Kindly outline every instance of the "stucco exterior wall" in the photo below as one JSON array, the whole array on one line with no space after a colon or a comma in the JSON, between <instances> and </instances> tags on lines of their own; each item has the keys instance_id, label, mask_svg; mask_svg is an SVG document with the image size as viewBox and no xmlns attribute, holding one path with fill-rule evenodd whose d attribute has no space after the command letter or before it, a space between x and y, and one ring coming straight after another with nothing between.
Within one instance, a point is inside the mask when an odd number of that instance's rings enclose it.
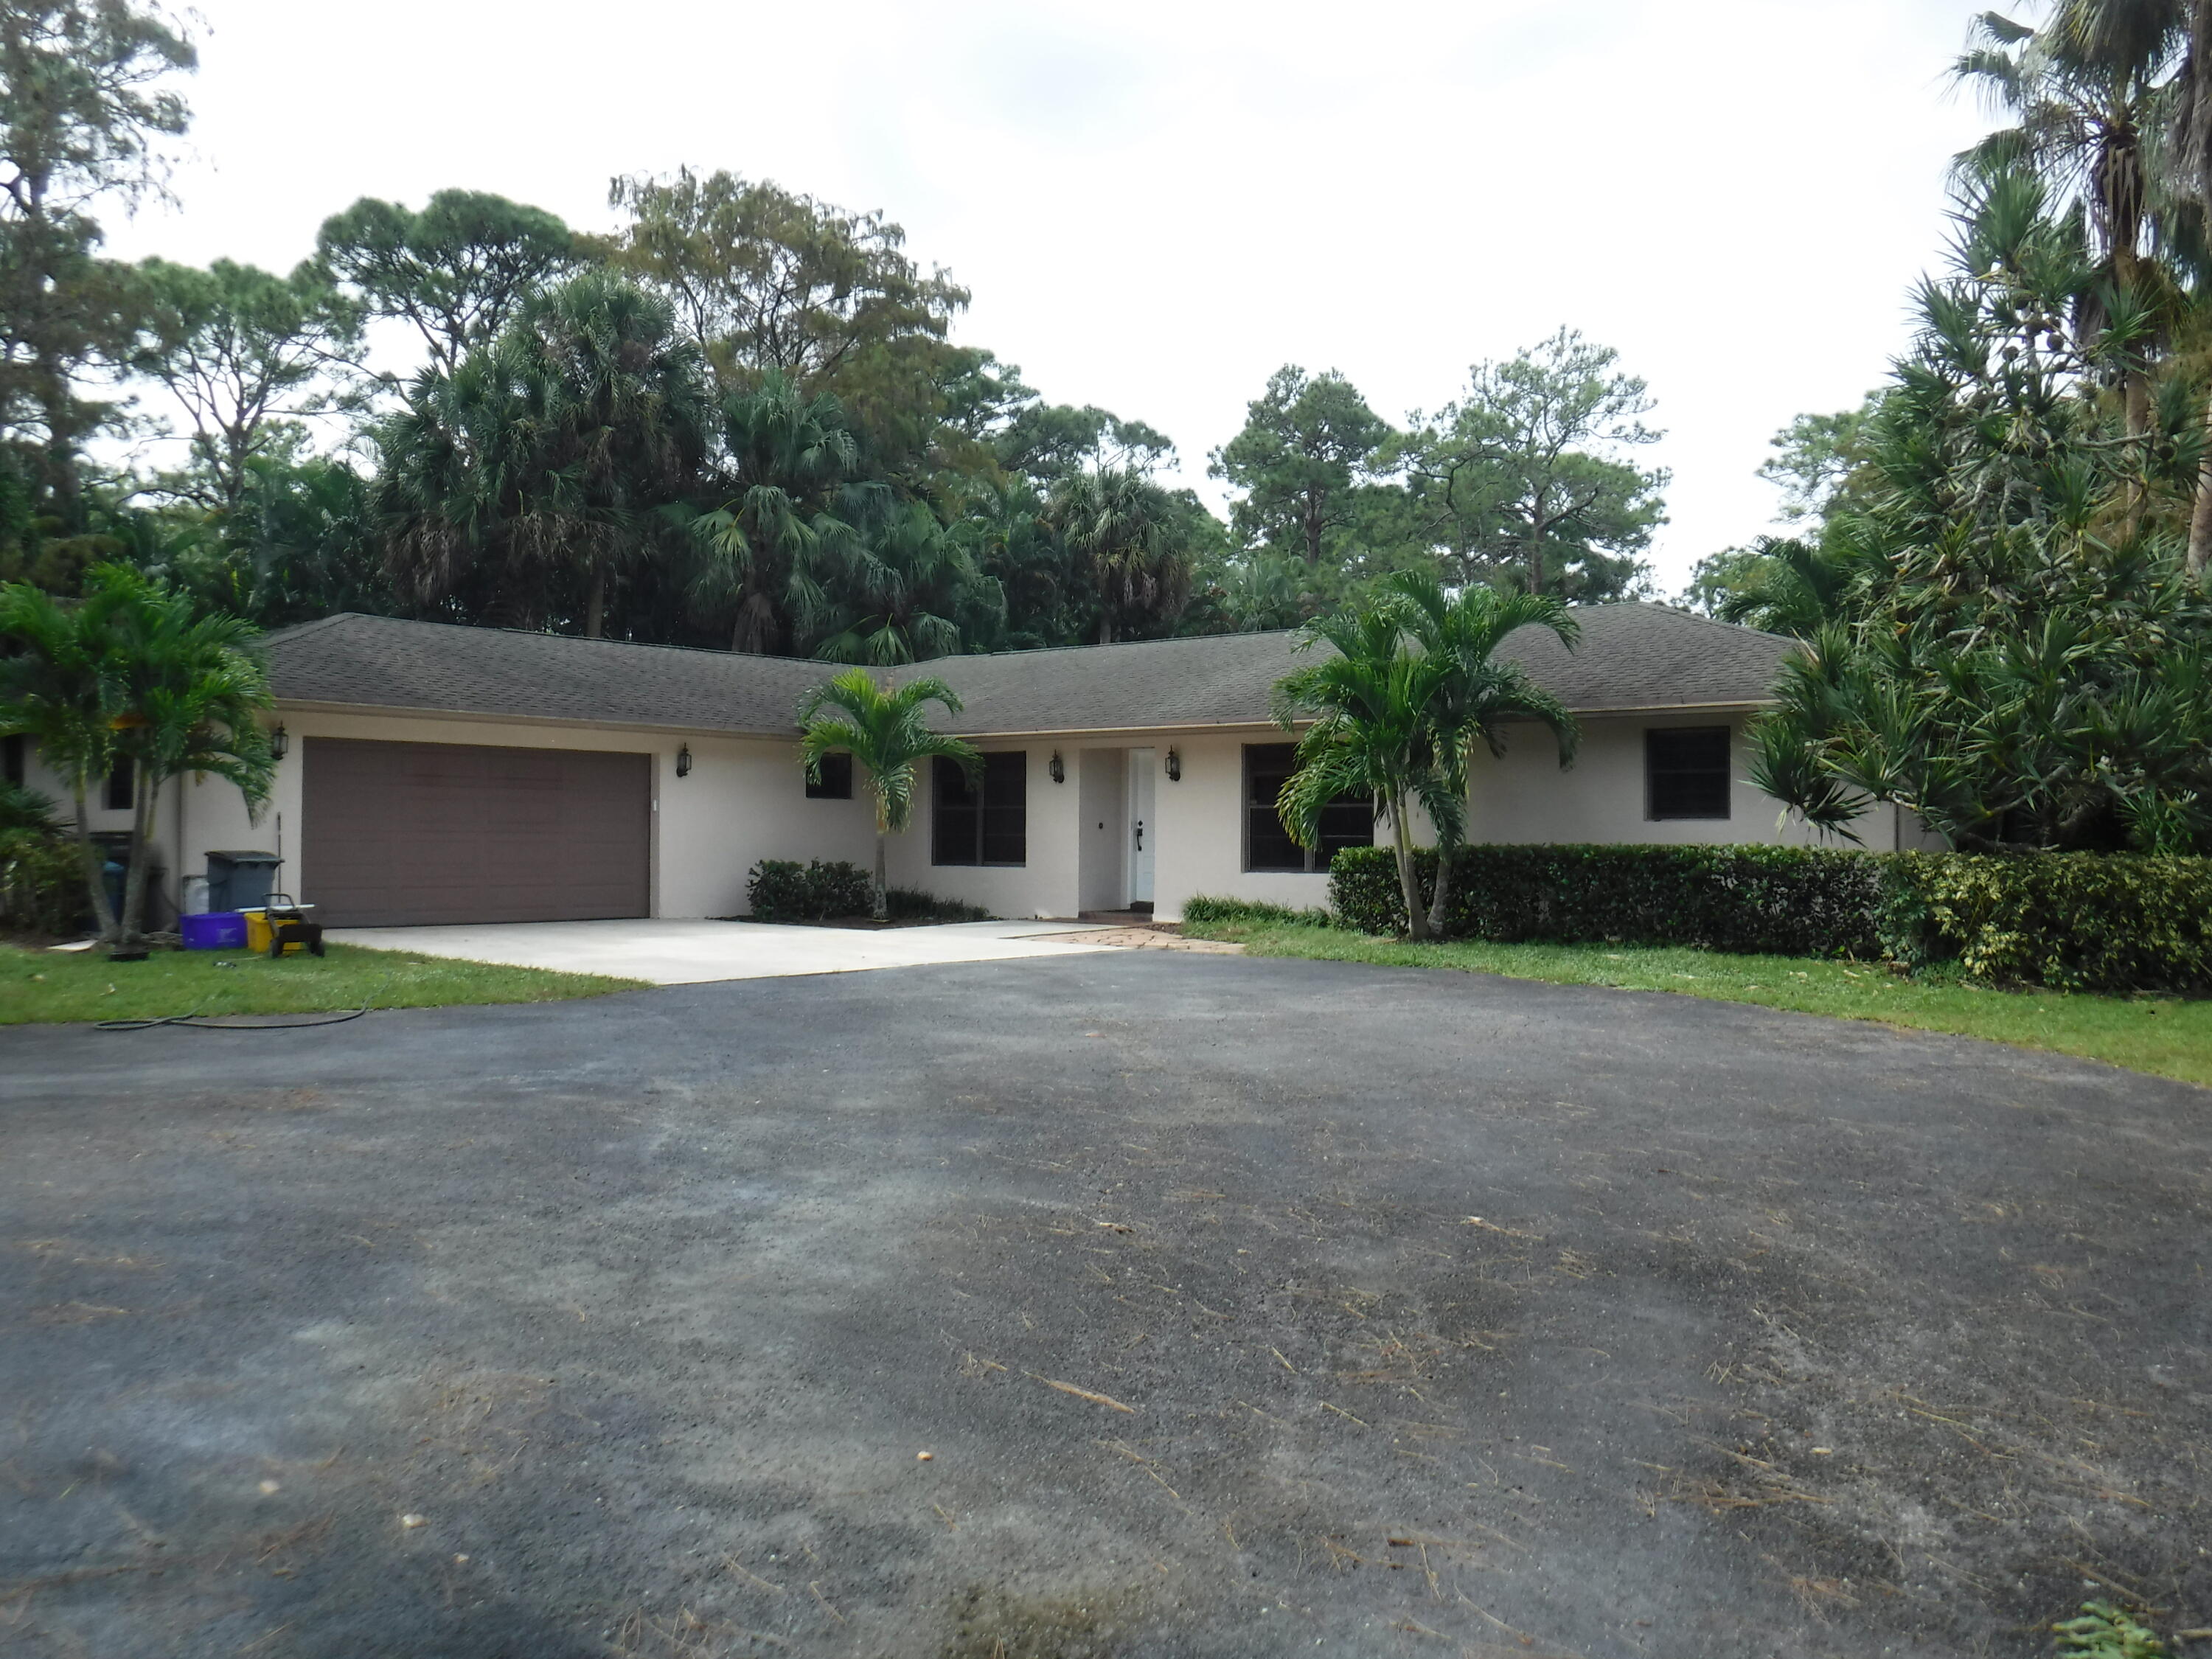
<instances>
[{"instance_id":1,"label":"stucco exterior wall","mask_svg":"<svg viewBox=\"0 0 2212 1659\"><path fill-rule=\"evenodd\" d=\"M293 742L259 823L250 820L236 789L221 780L182 780L165 790L155 830L165 869L163 910L179 902L181 877L202 873L209 850L248 848L283 853L286 888L312 902L315 873L302 855L301 776L308 740L322 738L644 752L653 757L652 914L673 919L744 914L745 872L760 858L845 860L869 868L874 854L872 807L860 778L850 802L806 799L794 744L770 739L720 738L577 726L283 708L278 711ZM1018 749L1027 755L1027 862L1018 869L932 864L933 776L919 779L912 828L890 843L890 881L1018 918L1119 908L1129 901L1127 760L1131 748L1151 750L1155 797L1146 837L1155 850L1154 898L1158 917L1174 921L1194 894L1214 894L1303 908L1327 902L1327 874L1244 871L1243 745L1283 740L1273 729L1217 729L982 742L986 751ZM1504 758L1477 756L1471 793L1470 836L1488 842L1820 842L1749 783L1744 712L1588 717L1578 763L1563 774L1540 727L1513 730ZM1724 723L1732 728L1734 782L1727 819L1655 821L1647 818L1643 735L1648 727ZM1939 844L1908 816L1882 805L1860 821L1863 844L1874 851ZM62 801L59 789L34 752L27 757L27 782ZM94 829L127 830L131 814L94 805ZM689 776L675 776L676 753L688 742L694 760ZM1066 780L1054 785L1048 770L1058 751ZM1180 758L1180 780L1165 775L1170 750Z\"/></svg>"},{"instance_id":2,"label":"stucco exterior wall","mask_svg":"<svg viewBox=\"0 0 2212 1659\"><path fill-rule=\"evenodd\" d=\"M1081 909L1080 831L1082 798L1080 752L1073 743L1042 742L1036 744L983 740L975 746L985 753L1019 751L1026 753L1026 863L1021 866L938 866L932 863L934 766L922 768L915 791L915 815L909 831L893 839L888 860L890 884L979 906L1005 918L1073 917ZM1048 768L1055 750L1062 755L1066 781L1053 784Z\"/></svg>"},{"instance_id":3,"label":"stucco exterior wall","mask_svg":"<svg viewBox=\"0 0 2212 1659\"><path fill-rule=\"evenodd\" d=\"M1504 758L1480 750L1471 769L1469 840L1498 843L1580 843L1849 845L1820 836L1800 821L1786 820L1779 804L1751 784L1746 711L1698 711L1583 718L1581 750L1573 766L1562 773L1550 732L1534 725L1511 727ZM1644 733L1649 729L1723 725L1731 727L1732 781L1728 818L1651 820L1647 814ZM1881 851L1933 844L1914 821L1887 805L1876 805L1856 827L1868 849Z\"/></svg>"},{"instance_id":4,"label":"stucco exterior wall","mask_svg":"<svg viewBox=\"0 0 2212 1659\"><path fill-rule=\"evenodd\" d=\"M653 756L653 915L685 919L744 914L746 872L759 858L848 860L870 868L873 856L873 809L858 787L852 801L807 799L794 744L760 739L702 738L563 725L499 722L283 709L291 745L259 825L250 823L237 789L221 781L185 781L182 874L201 874L210 849L248 848L283 852L284 884L298 898L313 902L314 872L301 855L301 782L307 739L315 737L642 753ZM688 743L694 760L689 776L675 776L676 753Z\"/></svg>"}]
</instances>

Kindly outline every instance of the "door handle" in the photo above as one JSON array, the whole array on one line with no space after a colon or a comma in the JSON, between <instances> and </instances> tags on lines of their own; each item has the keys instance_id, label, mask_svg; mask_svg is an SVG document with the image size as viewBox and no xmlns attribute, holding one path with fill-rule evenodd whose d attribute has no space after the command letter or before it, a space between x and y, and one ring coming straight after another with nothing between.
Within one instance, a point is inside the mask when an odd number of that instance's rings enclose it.
<instances>
[{"instance_id":1,"label":"door handle","mask_svg":"<svg viewBox=\"0 0 2212 1659\"><path fill-rule=\"evenodd\" d=\"M1140 819L1134 821L1135 849L1141 851L1143 847L1144 831L1144 822Z\"/></svg>"}]
</instances>

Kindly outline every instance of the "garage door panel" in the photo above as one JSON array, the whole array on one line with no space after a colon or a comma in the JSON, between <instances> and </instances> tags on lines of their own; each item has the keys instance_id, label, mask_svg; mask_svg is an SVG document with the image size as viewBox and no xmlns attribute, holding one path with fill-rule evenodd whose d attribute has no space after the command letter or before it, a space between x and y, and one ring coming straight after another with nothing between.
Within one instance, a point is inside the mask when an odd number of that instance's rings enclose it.
<instances>
[{"instance_id":1,"label":"garage door panel","mask_svg":"<svg viewBox=\"0 0 2212 1659\"><path fill-rule=\"evenodd\" d=\"M650 757L645 755L310 738L304 744L303 894L331 925L356 926L635 917L649 910Z\"/></svg>"}]
</instances>

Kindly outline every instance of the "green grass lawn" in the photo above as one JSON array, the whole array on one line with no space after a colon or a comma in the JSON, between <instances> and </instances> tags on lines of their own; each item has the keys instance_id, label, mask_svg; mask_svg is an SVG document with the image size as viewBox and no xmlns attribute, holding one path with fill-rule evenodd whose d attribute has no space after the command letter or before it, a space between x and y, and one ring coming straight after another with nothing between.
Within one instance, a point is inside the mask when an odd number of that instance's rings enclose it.
<instances>
[{"instance_id":1,"label":"green grass lawn","mask_svg":"<svg viewBox=\"0 0 2212 1659\"><path fill-rule=\"evenodd\" d=\"M2075 1055L2201 1085L2212 1085L2212 1001L2129 999L2045 992L2011 992L1902 978L1880 966L1814 959L1724 954L1691 949L1458 941L1416 945L1330 928L1271 923L1187 924L1188 936L1243 942L1250 954L1463 970L1554 982L1669 992L1985 1039Z\"/></svg>"},{"instance_id":2,"label":"green grass lawn","mask_svg":"<svg viewBox=\"0 0 2212 1659\"><path fill-rule=\"evenodd\" d=\"M640 981L430 957L332 944L324 958L290 954L280 961L241 951L156 951L146 963L112 963L100 951L64 952L0 945L0 1024L155 1018L197 1012L210 1016L319 1012L357 1009L366 1003L382 1008L555 1000L639 988Z\"/></svg>"}]
</instances>

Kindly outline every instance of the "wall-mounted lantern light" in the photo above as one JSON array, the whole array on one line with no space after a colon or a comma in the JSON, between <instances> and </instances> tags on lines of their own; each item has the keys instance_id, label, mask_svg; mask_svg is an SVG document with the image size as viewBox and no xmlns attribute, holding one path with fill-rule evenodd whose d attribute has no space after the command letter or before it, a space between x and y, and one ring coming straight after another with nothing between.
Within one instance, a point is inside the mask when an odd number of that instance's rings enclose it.
<instances>
[{"instance_id":1,"label":"wall-mounted lantern light","mask_svg":"<svg viewBox=\"0 0 2212 1659\"><path fill-rule=\"evenodd\" d=\"M1055 784L1065 783L1066 770L1061 754L1055 750L1051 756L1048 769L1051 781Z\"/></svg>"},{"instance_id":2,"label":"wall-mounted lantern light","mask_svg":"<svg viewBox=\"0 0 2212 1659\"><path fill-rule=\"evenodd\" d=\"M1179 752L1171 747L1167 752L1164 762L1166 775L1170 781L1180 781L1182 775L1182 763Z\"/></svg>"},{"instance_id":3,"label":"wall-mounted lantern light","mask_svg":"<svg viewBox=\"0 0 2212 1659\"><path fill-rule=\"evenodd\" d=\"M675 763L676 775L679 778L688 776L692 769L692 757L687 743L680 747Z\"/></svg>"},{"instance_id":4,"label":"wall-mounted lantern light","mask_svg":"<svg viewBox=\"0 0 2212 1659\"><path fill-rule=\"evenodd\" d=\"M285 758L289 751L289 734L284 725L281 723L270 733L270 753L274 760L281 762Z\"/></svg>"}]
</instances>

